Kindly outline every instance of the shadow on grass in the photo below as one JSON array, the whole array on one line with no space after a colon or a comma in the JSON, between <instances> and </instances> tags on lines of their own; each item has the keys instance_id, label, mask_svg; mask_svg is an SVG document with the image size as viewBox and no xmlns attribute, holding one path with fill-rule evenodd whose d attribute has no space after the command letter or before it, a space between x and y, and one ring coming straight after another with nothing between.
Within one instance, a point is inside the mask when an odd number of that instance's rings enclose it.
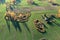
<instances>
[{"instance_id":1,"label":"shadow on grass","mask_svg":"<svg viewBox=\"0 0 60 40\"><path fill-rule=\"evenodd\" d=\"M25 22L24 23L23 22L24 28L25 26L30 33L30 30Z\"/></svg>"},{"instance_id":2,"label":"shadow on grass","mask_svg":"<svg viewBox=\"0 0 60 40\"><path fill-rule=\"evenodd\" d=\"M48 28L44 23L44 27L48 29Z\"/></svg>"},{"instance_id":3,"label":"shadow on grass","mask_svg":"<svg viewBox=\"0 0 60 40\"><path fill-rule=\"evenodd\" d=\"M41 34L46 34L47 32L46 31Z\"/></svg>"},{"instance_id":4,"label":"shadow on grass","mask_svg":"<svg viewBox=\"0 0 60 40\"><path fill-rule=\"evenodd\" d=\"M11 21L17 32L17 28L20 32L23 30L21 30L19 22L12 20ZM10 33L10 21L6 20L7 26L9 30Z\"/></svg>"},{"instance_id":5,"label":"shadow on grass","mask_svg":"<svg viewBox=\"0 0 60 40\"><path fill-rule=\"evenodd\" d=\"M10 21L8 21L6 20L7 26L10 33Z\"/></svg>"},{"instance_id":6,"label":"shadow on grass","mask_svg":"<svg viewBox=\"0 0 60 40\"><path fill-rule=\"evenodd\" d=\"M54 24L60 27L60 23L54 22Z\"/></svg>"},{"instance_id":7,"label":"shadow on grass","mask_svg":"<svg viewBox=\"0 0 60 40\"><path fill-rule=\"evenodd\" d=\"M19 22L12 20L11 21L17 32L17 28L20 32L23 30L21 30Z\"/></svg>"},{"instance_id":8,"label":"shadow on grass","mask_svg":"<svg viewBox=\"0 0 60 40\"><path fill-rule=\"evenodd\" d=\"M39 6L37 3L33 2L32 5Z\"/></svg>"},{"instance_id":9,"label":"shadow on grass","mask_svg":"<svg viewBox=\"0 0 60 40\"><path fill-rule=\"evenodd\" d=\"M48 25L53 26L54 26L53 22L47 22Z\"/></svg>"},{"instance_id":10,"label":"shadow on grass","mask_svg":"<svg viewBox=\"0 0 60 40\"><path fill-rule=\"evenodd\" d=\"M50 26L55 26L56 25L60 27L60 23L57 23L57 22L49 22L47 24L49 24ZM56 24L54 25L54 24Z\"/></svg>"},{"instance_id":11,"label":"shadow on grass","mask_svg":"<svg viewBox=\"0 0 60 40\"><path fill-rule=\"evenodd\" d=\"M41 30L36 30L39 32L43 34L44 34L48 33L46 31L44 32L39 31Z\"/></svg>"}]
</instances>

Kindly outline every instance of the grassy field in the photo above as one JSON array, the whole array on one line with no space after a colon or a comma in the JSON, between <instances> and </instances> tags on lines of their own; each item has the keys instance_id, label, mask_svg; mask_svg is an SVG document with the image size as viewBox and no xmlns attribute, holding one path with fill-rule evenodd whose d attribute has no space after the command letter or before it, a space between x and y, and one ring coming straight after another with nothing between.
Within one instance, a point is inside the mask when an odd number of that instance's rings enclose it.
<instances>
[{"instance_id":1,"label":"grassy field","mask_svg":"<svg viewBox=\"0 0 60 40\"><path fill-rule=\"evenodd\" d=\"M5 9L5 5L4 4L0 4L0 40L40 40L41 38L45 38L49 40L60 40L60 26L55 24L51 25L47 24L42 18L41 15L46 14L48 15L53 14L57 14L58 13L57 10L53 10L43 11L44 10L40 11L33 11L31 12L31 16L28 22L24 23L19 23L21 28L21 31L19 31L19 29L16 30L13 24L10 22L10 32L5 20L4 19L4 15L6 10ZM33 22L34 22L35 19L39 19L41 21L45 24L47 28L45 28L47 32L48 33L43 34L37 31L35 26ZM30 7L32 5L29 5L25 2L27 1L22 0L24 1L22 1L20 6L29 6ZM36 2L37 1L38 4L40 5L41 4L41 6L46 5L44 4L40 3L36 0L33 0ZM60 19L56 19L57 22L56 23L60 24ZM47 2L46 4L48 4ZM60 0L58 0L58 1L59 1ZM24 2L24 3L23 4L23 2ZM33 6L34 8L34 5ZM59 6L59 8L60 8L60 7ZM27 27L28 27L28 28L27 29Z\"/></svg>"}]
</instances>

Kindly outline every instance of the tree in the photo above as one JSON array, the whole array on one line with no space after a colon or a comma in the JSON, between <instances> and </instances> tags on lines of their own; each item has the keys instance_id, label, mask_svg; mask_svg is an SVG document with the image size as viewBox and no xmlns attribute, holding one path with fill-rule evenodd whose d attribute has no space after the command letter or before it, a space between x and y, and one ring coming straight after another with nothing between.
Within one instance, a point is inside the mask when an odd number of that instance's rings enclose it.
<instances>
[{"instance_id":1,"label":"tree","mask_svg":"<svg viewBox=\"0 0 60 40\"><path fill-rule=\"evenodd\" d=\"M27 0L28 5L29 4L33 4L33 0Z\"/></svg>"}]
</instances>

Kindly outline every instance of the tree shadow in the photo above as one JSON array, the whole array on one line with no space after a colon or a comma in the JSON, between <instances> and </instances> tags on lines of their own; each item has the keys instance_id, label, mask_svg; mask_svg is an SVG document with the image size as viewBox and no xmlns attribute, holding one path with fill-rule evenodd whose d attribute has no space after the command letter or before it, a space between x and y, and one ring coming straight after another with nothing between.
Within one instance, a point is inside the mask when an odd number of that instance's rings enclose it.
<instances>
[{"instance_id":1,"label":"tree shadow","mask_svg":"<svg viewBox=\"0 0 60 40\"><path fill-rule=\"evenodd\" d=\"M46 21L48 25L53 26L54 26L53 22L50 21L53 21L56 17L53 15L52 14L49 18L45 13L43 17L41 14L41 17ZM46 18L47 19L44 18L45 16Z\"/></svg>"},{"instance_id":2,"label":"tree shadow","mask_svg":"<svg viewBox=\"0 0 60 40\"><path fill-rule=\"evenodd\" d=\"M43 34L48 33L46 31L44 32L39 31L41 30L36 30L39 32Z\"/></svg>"},{"instance_id":3,"label":"tree shadow","mask_svg":"<svg viewBox=\"0 0 60 40\"><path fill-rule=\"evenodd\" d=\"M43 24L45 28L49 29L48 28L45 24Z\"/></svg>"},{"instance_id":4,"label":"tree shadow","mask_svg":"<svg viewBox=\"0 0 60 40\"><path fill-rule=\"evenodd\" d=\"M60 4L54 3L51 4L54 6L60 6Z\"/></svg>"},{"instance_id":5,"label":"tree shadow","mask_svg":"<svg viewBox=\"0 0 60 40\"><path fill-rule=\"evenodd\" d=\"M26 27L29 32L30 32L30 30L25 22L22 24Z\"/></svg>"},{"instance_id":6,"label":"tree shadow","mask_svg":"<svg viewBox=\"0 0 60 40\"><path fill-rule=\"evenodd\" d=\"M48 32L46 31L41 34L46 34Z\"/></svg>"},{"instance_id":7,"label":"tree shadow","mask_svg":"<svg viewBox=\"0 0 60 40\"><path fill-rule=\"evenodd\" d=\"M10 32L10 21L5 20L7 21L6 22L9 32Z\"/></svg>"},{"instance_id":8,"label":"tree shadow","mask_svg":"<svg viewBox=\"0 0 60 40\"><path fill-rule=\"evenodd\" d=\"M33 2L32 5L39 6L37 3Z\"/></svg>"},{"instance_id":9,"label":"tree shadow","mask_svg":"<svg viewBox=\"0 0 60 40\"><path fill-rule=\"evenodd\" d=\"M47 22L48 25L53 26L55 25L51 22Z\"/></svg>"},{"instance_id":10,"label":"tree shadow","mask_svg":"<svg viewBox=\"0 0 60 40\"><path fill-rule=\"evenodd\" d=\"M56 19L55 15L51 15L50 18L50 19L54 19L55 18Z\"/></svg>"},{"instance_id":11,"label":"tree shadow","mask_svg":"<svg viewBox=\"0 0 60 40\"><path fill-rule=\"evenodd\" d=\"M56 22L54 22L54 24L60 27L60 24Z\"/></svg>"},{"instance_id":12,"label":"tree shadow","mask_svg":"<svg viewBox=\"0 0 60 40\"><path fill-rule=\"evenodd\" d=\"M17 32L17 28L21 33L22 31L20 27L20 25L18 21L11 20L12 23L16 30Z\"/></svg>"}]
</instances>

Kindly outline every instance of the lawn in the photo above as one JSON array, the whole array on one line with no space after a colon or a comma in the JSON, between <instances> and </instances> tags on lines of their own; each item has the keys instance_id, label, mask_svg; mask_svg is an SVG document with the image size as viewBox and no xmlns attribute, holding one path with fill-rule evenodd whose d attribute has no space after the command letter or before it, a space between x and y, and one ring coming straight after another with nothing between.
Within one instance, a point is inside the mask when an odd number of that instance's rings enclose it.
<instances>
[{"instance_id":1,"label":"lawn","mask_svg":"<svg viewBox=\"0 0 60 40\"><path fill-rule=\"evenodd\" d=\"M56 25L57 24L50 25L45 22L42 18L41 15L46 14L48 15L53 14L57 14L58 13L57 10L50 10L42 11L44 10L40 11L31 11L31 16L28 22L24 23L18 23L20 24L21 32L18 28L17 31L12 23L11 21L10 24L10 32L9 29L4 18L4 15L6 10L5 9L5 5L4 4L0 4L0 40L40 40L41 38L45 38L49 40L60 40L60 26ZM43 34L37 31L35 25L34 26L34 21L35 19L39 19L41 21L45 24L47 28L45 28L47 32ZM22 2L20 6L23 7L21 6L25 6L25 5L26 4L26 7L29 6L27 7L31 7L31 5L29 5L26 3L24 4L22 4L23 2L27 2L23 0ZM59 25L60 23L60 19L54 19L56 20ZM44 4L41 3L42 7ZM36 1L34 0L36 3L37 0ZM40 3L38 2L37 2L38 4ZM34 7L33 5L32 7ZM60 8L59 6L58 8ZM46 2L46 4L47 4L47 3ZM27 29L27 27L28 27L28 28Z\"/></svg>"}]
</instances>

